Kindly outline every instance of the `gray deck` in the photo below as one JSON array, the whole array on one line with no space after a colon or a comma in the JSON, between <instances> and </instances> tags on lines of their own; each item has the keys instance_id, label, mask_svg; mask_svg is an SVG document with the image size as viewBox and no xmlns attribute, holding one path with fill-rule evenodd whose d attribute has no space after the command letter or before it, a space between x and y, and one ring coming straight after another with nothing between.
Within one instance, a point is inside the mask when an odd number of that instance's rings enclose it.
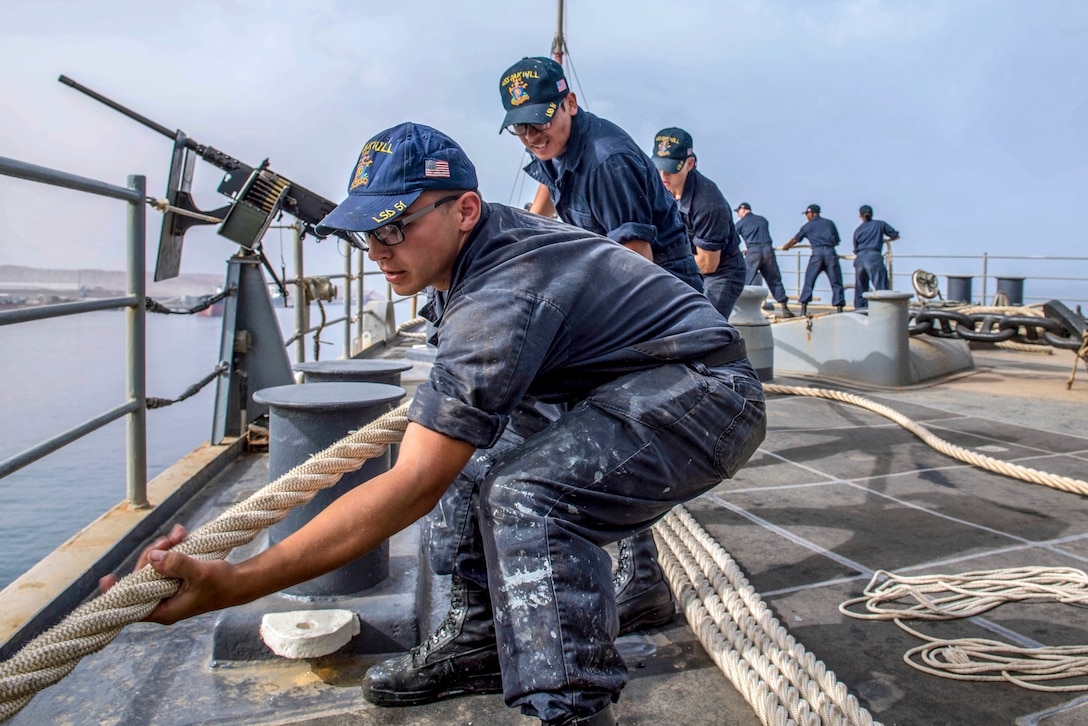
<instances>
[{"instance_id":1,"label":"gray deck","mask_svg":"<svg viewBox=\"0 0 1088 726\"><path fill-rule=\"evenodd\" d=\"M917 642L890 622L853 620L839 614L838 604L859 594L875 569L914 574L984 570L1030 565L1084 567L1088 564L1088 498L978 470L937 453L889 420L853 406L817 399L772 394L768 402L770 431L762 448L738 476L687 506L694 516L732 554L790 632L836 673L877 719L886 724L1071 724L1088 722L1088 705L1080 706L1079 695L1031 691L1008 684L958 682L923 674L903 664L902 655ZM315 724L533 724L505 706L500 696L469 697L423 707L384 710L364 702L357 687L360 675L379 655L339 655L299 662L271 659L209 667L214 614L168 628L145 624L128 627L106 650L84 660L68 678L40 695L10 723L194 724L310 723ZM1073 357L975 351L977 372L947 383L901 391L858 391L909 415L952 443L1048 472L1088 479L1088 377L1082 369L1072 392L1065 389ZM632 678L616 709L622 724L757 724L757 717L705 654L681 618L671 626L620 639ZM967 635L1009 640L1017 644L1088 645L1088 611L1066 604L1009 604L971 620L917 624L919 630L950 637ZM267 457L250 455L233 465L186 515L196 525L267 480ZM414 528L398 536L391 551L391 567L413 588L417 538ZM825 382L777 379L775 383L830 386Z\"/></svg>"}]
</instances>

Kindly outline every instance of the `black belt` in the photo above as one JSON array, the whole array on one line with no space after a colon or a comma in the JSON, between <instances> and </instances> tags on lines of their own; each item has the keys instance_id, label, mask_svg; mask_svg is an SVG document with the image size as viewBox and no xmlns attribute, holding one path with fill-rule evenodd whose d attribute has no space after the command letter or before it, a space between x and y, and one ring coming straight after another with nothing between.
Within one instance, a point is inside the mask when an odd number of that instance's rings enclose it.
<instances>
[{"instance_id":1,"label":"black belt","mask_svg":"<svg viewBox=\"0 0 1088 726\"><path fill-rule=\"evenodd\" d=\"M733 342L702 356L696 360L708 368L712 368L734 362L745 358L747 354L745 342L741 337Z\"/></svg>"}]
</instances>

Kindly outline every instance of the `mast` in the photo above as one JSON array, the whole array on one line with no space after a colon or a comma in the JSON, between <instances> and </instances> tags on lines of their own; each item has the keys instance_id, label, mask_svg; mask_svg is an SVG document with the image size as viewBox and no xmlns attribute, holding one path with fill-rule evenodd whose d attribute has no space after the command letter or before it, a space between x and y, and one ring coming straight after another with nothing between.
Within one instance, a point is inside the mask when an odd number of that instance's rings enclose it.
<instances>
[{"instance_id":1,"label":"mast","mask_svg":"<svg viewBox=\"0 0 1088 726\"><path fill-rule=\"evenodd\" d=\"M552 45L552 53L553 59L561 65L563 64L565 45L565 39L563 34L564 18L564 0L558 0L557 5L558 8L557 29Z\"/></svg>"}]
</instances>

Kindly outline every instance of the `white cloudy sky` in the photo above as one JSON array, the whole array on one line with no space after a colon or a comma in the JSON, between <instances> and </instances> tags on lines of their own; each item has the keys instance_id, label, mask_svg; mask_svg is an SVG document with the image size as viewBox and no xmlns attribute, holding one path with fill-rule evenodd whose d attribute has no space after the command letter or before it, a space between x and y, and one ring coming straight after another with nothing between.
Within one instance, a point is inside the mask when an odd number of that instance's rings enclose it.
<instances>
[{"instance_id":1,"label":"white cloudy sky","mask_svg":"<svg viewBox=\"0 0 1088 726\"><path fill-rule=\"evenodd\" d=\"M783 243L801 226L803 206L816 201L847 237L856 225L858 204L867 203L904 233L899 252L1083 255L1081 198L1088 186L1088 3L1077 0L744 0L567 0L567 39L582 105L624 127L647 151L657 129L677 124L694 134L701 170L717 182L733 205L745 200L770 219L776 242ZM486 199L520 204L532 196L529 184L511 200L524 154L518 141L496 133L503 114L497 84L502 71L523 55L548 55L557 17L552 3L321 0L288 2L247 0L172 3L40 0L6 4L0 12L0 155L122 184L129 173L146 174L151 194L163 196L171 142L57 82L61 74L254 165L269 156L272 169L338 202L359 148L373 133L406 119L434 125L457 139L476 162ZM0 177L0 264L119 269L123 267L123 206ZM204 227L188 234L181 271L220 273L233 245ZM199 161L194 195L205 210L220 206L217 169ZM159 213L149 212L149 265L154 263Z\"/></svg>"}]
</instances>

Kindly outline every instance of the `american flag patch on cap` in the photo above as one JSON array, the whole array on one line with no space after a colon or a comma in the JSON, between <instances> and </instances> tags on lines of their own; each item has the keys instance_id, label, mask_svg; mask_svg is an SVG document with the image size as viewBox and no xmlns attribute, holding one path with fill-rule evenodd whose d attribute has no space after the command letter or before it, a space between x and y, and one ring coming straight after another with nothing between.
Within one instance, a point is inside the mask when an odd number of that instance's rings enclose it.
<instances>
[{"instance_id":1,"label":"american flag patch on cap","mask_svg":"<svg viewBox=\"0 0 1088 726\"><path fill-rule=\"evenodd\" d=\"M561 93L567 91L567 86L564 78L557 81L557 91Z\"/></svg>"},{"instance_id":2,"label":"american flag patch on cap","mask_svg":"<svg viewBox=\"0 0 1088 726\"><path fill-rule=\"evenodd\" d=\"M425 177L432 178L450 178L450 171L448 162L444 160L439 160L427 159L425 162Z\"/></svg>"}]
</instances>

